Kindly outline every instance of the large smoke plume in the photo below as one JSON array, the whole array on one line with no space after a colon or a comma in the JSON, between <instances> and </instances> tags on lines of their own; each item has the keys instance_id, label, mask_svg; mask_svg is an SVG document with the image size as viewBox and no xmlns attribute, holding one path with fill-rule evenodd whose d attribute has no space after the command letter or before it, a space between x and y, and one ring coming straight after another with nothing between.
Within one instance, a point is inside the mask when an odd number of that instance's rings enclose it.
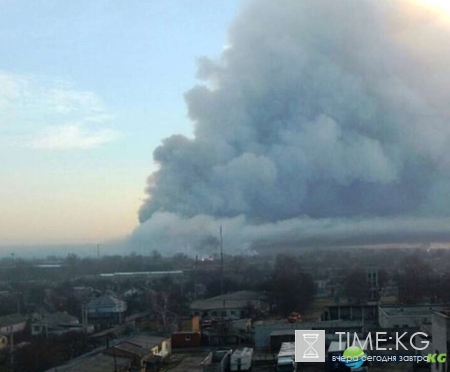
<instances>
[{"instance_id":1,"label":"large smoke plume","mask_svg":"<svg viewBox=\"0 0 450 372\"><path fill-rule=\"evenodd\" d=\"M198 77L205 82L186 93L189 115L195 125L194 138L175 135L165 139L153 154L159 169L148 178L148 196L139 213L141 225L132 235L133 246L172 251L199 251L215 248L219 224L223 223L230 248L240 250L263 245L289 245L298 246L448 240L450 208L449 108L450 96L450 50L448 46L450 31L446 17L412 0L381 1L377 0L259 0L247 3L229 30L228 46L217 59L200 58Z\"/></svg>"}]
</instances>

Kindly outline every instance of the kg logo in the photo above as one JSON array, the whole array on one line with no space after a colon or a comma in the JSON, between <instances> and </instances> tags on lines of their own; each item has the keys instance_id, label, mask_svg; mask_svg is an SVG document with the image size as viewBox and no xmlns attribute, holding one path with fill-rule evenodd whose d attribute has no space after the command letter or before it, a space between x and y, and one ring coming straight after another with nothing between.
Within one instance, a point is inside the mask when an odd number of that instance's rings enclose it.
<instances>
[{"instance_id":1,"label":"kg logo","mask_svg":"<svg viewBox=\"0 0 450 372\"><path fill-rule=\"evenodd\" d=\"M356 369L362 366L364 362L366 355L362 349L356 346L351 346L345 350L342 356L343 356L344 362L346 366L352 369Z\"/></svg>"},{"instance_id":2,"label":"kg logo","mask_svg":"<svg viewBox=\"0 0 450 372\"><path fill-rule=\"evenodd\" d=\"M295 330L295 362L325 362L325 330Z\"/></svg>"}]
</instances>

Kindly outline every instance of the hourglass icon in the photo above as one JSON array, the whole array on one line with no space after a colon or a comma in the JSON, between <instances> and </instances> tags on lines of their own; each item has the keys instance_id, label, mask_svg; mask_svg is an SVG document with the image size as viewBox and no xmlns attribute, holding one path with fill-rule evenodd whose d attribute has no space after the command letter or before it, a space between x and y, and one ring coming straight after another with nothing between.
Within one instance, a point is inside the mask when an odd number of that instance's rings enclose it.
<instances>
[{"instance_id":1,"label":"hourglass icon","mask_svg":"<svg viewBox=\"0 0 450 372\"><path fill-rule=\"evenodd\" d=\"M302 358L315 359L319 358L319 356L318 352L314 349L313 345L317 342L319 334L303 334L303 338L305 342L309 345L307 349L305 351Z\"/></svg>"}]
</instances>

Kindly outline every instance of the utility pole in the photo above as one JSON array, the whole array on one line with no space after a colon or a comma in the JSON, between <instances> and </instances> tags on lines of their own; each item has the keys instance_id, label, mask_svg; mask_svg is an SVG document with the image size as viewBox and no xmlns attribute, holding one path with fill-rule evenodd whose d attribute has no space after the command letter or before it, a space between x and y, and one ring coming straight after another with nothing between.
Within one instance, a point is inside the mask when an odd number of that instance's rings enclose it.
<instances>
[{"instance_id":1,"label":"utility pole","mask_svg":"<svg viewBox=\"0 0 450 372\"><path fill-rule=\"evenodd\" d=\"M115 350L115 343L113 338L112 341L112 347L114 362L114 371L117 372L118 372L117 365L116 355Z\"/></svg>"},{"instance_id":2,"label":"utility pole","mask_svg":"<svg viewBox=\"0 0 450 372\"><path fill-rule=\"evenodd\" d=\"M45 331L46 337L47 343L49 338L48 327L48 322L47 315L44 315L45 323Z\"/></svg>"},{"instance_id":3,"label":"utility pole","mask_svg":"<svg viewBox=\"0 0 450 372\"><path fill-rule=\"evenodd\" d=\"M100 244L97 244L97 257L99 261L100 259Z\"/></svg>"},{"instance_id":4,"label":"utility pole","mask_svg":"<svg viewBox=\"0 0 450 372\"><path fill-rule=\"evenodd\" d=\"M14 345L13 332L13 328L11 325L10 330L10 358L11 368L13 372L14 370Z\"/></svg>"},{"instance_id":5,"label":"utility pole","mask_svg":"<svg viewBox=\"0 0 450 372\"><path fill-rule=\"evenodd\" d=\"M198 299L197 298L197 281L198 263L198 255L196 255L195 267L194 276L194 300Z\"/></svg>"},{"instance_id":6,"label":"utility pole","mask_svg":"<svg viewBox=\"0 0 450 372\"><path fill-rule=\"evenodd\" d=\"M221 294L223 297L224 293L224 279L223 254L223 242L222 225L220 225L220 244L221 262ZM225 308L225 300L223 300L223 308Z\"/></svg>"},{"instance_id":7,"label":"utility pole","mask_svg":"<svg viewBox=\"0 0 450 372\"><path fill-rule=\"evenodd\" d=\"M88 319L87 321L88 314L88 310L86 304L83 303L82 306L82 310L81 308L82 314L82 323L83 329L86 333L87 330Z\"/></svg>"}]
</instances>

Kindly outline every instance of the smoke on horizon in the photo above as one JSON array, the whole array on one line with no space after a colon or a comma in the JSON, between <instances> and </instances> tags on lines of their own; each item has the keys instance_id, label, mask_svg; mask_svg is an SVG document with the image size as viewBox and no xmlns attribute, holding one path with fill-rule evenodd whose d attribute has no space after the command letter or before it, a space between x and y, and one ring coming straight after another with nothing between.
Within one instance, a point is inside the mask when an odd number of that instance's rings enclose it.
<instances>
[{"instance_id":1,"label":"smoke on horizon","mask_svg":"<svg viewBox=\"0 0 450 372\"><path fill-rule=\"evenodd\" d=\"M227 47L217 59L200 58L198 76L204 83L193 87L185 96L191 119L195 125L194 138L176 135L166 138L154 152L154 159L160 169L148 177L147 198L139 213L140 225L129 238L133 246L172 252L209 251L217 247L218 225L224 225L230 249L240 251L266 245L295 244L299 246L353 244L372 244L387 242L450 240L450 158L447 154L450 134L448 101L450 97L450 50L446 41L450 36L448 19L411 0L380 1L376 0L279 0L254 0L246 5L230 28Z\"/></svg>"}]
</instances>

